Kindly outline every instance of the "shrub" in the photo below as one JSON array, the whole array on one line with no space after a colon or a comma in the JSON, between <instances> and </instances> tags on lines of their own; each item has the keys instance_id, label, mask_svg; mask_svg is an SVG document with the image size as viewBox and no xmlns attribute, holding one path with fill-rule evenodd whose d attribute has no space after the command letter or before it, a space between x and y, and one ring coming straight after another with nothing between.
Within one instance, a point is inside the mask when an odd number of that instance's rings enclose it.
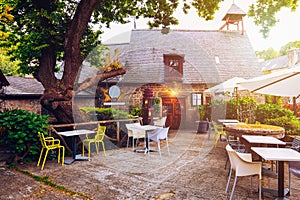
<instances>
[{"instance_id":1,"label":"shrub","mask_svg":"<svg viewBox=\"0 0 300 200\"><path fill-rule=\"evenodd\" d=\"M115 109L116 108L104 108L86 107L82 107L81 110L87 113L93 114L91 113L96 113L97 117L97 120L103 120L118 119L122 119L133 118L133 116L124 111Z\"/></svg>"},{"instance_id":2,"label":"shrub","mask_svg":"<svg viewBox=\"0 0 300 200\"><path fill-rule=\"evenodd\" d=\"M299 134L300 132L300 123L297 119L293 112L291 110L284 108L277 104L259 104L257 108L255 114L256 112L256 120L261 123L280 126L286 129L286 134Z\"/></svg>"},{"instance_id":3,"label":"shrub","mask_svg":"<svg viewBox=\"0 0 300 200\"><path fill-rule=\"evenodd\" d=\"M296 119L292 111L281 107L280 105L276 104L262 104L258 105L256 110L255 113L256 117L256 121L258 121L261 123L265 123L270 119L280 118L281 117L286 116L288 121L289 120Z\"/></svg>"},{"instance_id":4,"label":"shrub","mask_svg":"<svg viewBox=\"0 0 300 200\"><path fill-rule=\"evenodd\" d=\"M129 114L133 116L137 116L141 117L142 115L142 108L140 107L133 107L131 106L129 110Z\"/></svg>"},{"instance_id":5,"label":"shrub","mask_svg":"<svg viewBox=\"0 0 300 200\"><path fill-rule=\"evenodd\" d=\"M207 115L209 119L216 120L220 118L233 119L237 119L237 110L236 99L232 99L228 101L220 100L215 100L210 103L207 107L208 113ZM257 107L255 100L251 97L240 97L238 100L238 107L239 117L240 121L244 121L249 118L249 121L254 122L255 120L255 115L256 105Z\"/></svg>"},{"instance_id":6,"label":"shrub","mask_svg":"<svg viewBox=\"0 0 300 200\"><path fill-rule=\"evenodd\" d=\"M3 129L2 136L0 139L0 144L5 144L9 146L15 150L16 154L21 160L25 159L31 160L35 158L39 153L39 139L38 132L42 132L47 135L47 130L49 115L41 115L23 110L15 109L15 110L0 112L0 127Z\"/></svg>"}]
</instances>

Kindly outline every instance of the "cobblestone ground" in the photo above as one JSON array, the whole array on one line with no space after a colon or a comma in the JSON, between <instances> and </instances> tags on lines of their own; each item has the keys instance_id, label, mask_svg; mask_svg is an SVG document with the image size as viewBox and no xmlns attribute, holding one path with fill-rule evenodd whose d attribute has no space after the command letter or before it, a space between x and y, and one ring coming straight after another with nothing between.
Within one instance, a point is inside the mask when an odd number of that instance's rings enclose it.
<instances>
[{"instance_id":1,"label":"cobblestone ground","mask_svg":"<svg viewBox=\"0 0 300 200\"><path fill-rule=\"evenodd\" d=\"M198 199L228 199L228 195L224 193L227 181L228 169L224 170L224 165L226 161L225 141L221 141L215 148L213 137L208 138L208 134L196 134L191 131L184 131L180 133L172 133L169 141L170 151L169 156L163 143L162 157L156 152L146 155L142 153L133 152L131 148L124 148L111 150L107 150L107 155L105 158L102 153L98 154L94 153L91 161L77 161L70 165L66 165L62 166L55 161L47 161L43 172L34 163L30 164L16 165L19 169L37 176L43 177L60 187L64 187L65 191L52 186L47 185L38 181L32 177L17 170L10 170L3 166L0 169L0 199L94 199L125 199L141 200L150 199L185 199L189 200ZM242 177L238 179L234 199L258 199L257 184L258 182L256 177L252 177L252 191L250 188L250 177ZM299 179L293 176L292 183L292 193L288 199L300 199ZM263 176L263 187L277 189L277 179ZM263 192L263 199L276 199L270 194ZM154 143L150 145L156 148ZM288 186L288 181L286 181L286 186Z\"/></svg>"}]
</instances>

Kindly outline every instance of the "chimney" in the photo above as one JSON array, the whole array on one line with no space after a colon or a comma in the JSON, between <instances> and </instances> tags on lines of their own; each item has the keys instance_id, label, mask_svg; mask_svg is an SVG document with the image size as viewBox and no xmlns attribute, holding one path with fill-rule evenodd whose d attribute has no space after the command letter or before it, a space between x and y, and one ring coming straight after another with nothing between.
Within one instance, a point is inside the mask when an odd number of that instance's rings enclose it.
<instances>
[{"instance_id":1,"label":"chimney","mask_svg":"<svg viewBox=\"0 0 300 200\"><path fill-rule=\"evenodd\" d=\"M288 52L288 67L291 67L299 63L300 61L300 49L298 48L292 48L294 49L290 49Z\"/></svg>"}]
</instances>

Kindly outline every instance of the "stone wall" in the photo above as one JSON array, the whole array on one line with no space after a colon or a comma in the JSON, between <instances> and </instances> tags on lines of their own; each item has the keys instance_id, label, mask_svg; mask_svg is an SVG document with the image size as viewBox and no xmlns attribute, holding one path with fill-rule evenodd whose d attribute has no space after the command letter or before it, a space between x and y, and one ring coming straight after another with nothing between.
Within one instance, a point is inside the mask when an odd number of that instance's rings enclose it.
<instances>
[{"instance_id":1,"label":"stone wall","mask_svg":"<svg viewBox=\"0 0 300 200\"><path fill-rule=\"evenodd\" d=\"M17 109L26 110L34 113L41 114L42 112L42 107L39 99L5 99L0 99L0 111Z\"/></svg>"}]
</instances>

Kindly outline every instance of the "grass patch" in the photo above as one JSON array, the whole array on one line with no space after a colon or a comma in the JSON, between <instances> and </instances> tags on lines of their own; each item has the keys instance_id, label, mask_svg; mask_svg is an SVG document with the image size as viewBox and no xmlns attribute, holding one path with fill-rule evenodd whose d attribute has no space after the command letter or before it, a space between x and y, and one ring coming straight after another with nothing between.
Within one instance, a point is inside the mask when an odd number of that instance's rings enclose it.
<instances>
[{"instance_id":1,"label":"grass patch","mask_svg":"<svg viewBox=\"0 0 300 200\"><path fill-rule=\"evenodd\" d=\"M80 196L85 198L86 199L92 199L85 194L78 192L73 191L68 189L63 186L58 185L50 180L48 176L45 176L43 177L35 175L27 171L22 170L18 168L14 168L18 171L33 178L34 179L39 182L41 182L52 187L69 194L73 196Z\"/></svg>"}]
</instances>

